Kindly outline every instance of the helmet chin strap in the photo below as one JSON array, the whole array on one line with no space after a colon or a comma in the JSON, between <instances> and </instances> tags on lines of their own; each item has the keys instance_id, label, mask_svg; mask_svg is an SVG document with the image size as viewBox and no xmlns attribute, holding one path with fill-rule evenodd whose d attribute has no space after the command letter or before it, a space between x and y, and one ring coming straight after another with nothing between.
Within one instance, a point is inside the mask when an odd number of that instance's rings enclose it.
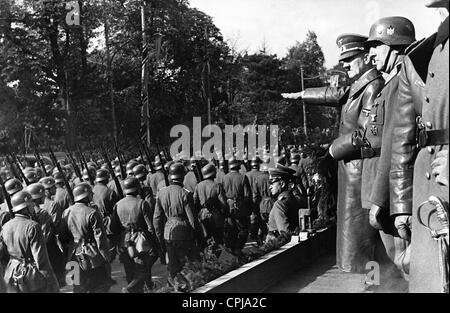
<instances>
[{"instance_id":1,"label":"helmet chin strap","mask_svg":"<svg viewBox=\"0 0 450 313\"><path fill-rule=\"evenodd\" d=\"M387 73L390 73L394 67L396 61L398 56L398 53L394 53L393 54L394 50L393 48L389 46L389 51L386 57L385 62L385 70L383 70Z\"/></svg>"}]
</instances>

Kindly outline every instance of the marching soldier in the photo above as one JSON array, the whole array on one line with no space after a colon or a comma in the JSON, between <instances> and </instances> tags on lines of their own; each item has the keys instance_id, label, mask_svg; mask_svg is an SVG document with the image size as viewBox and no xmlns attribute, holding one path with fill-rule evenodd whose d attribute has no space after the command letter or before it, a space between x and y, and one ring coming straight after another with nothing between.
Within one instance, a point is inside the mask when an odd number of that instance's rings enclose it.
<instances>
[{"instance_id":1,"label":"marching soldier","mask_svg":"<svg viewBox=\"0 0 450 313\"><path fill-rule=\"evenodd\" d=\"M397 105L393 114L392 150L390 176L390 185L392 196L392 206L389 213L394 217L398 232L407 238L411 235L410 253L409 292L448 292L448 214L449 192L448 186L449 102L449 22L448 13L449 1L425 0L427 7L444 7L448 16L433 35L415 44L404 59L404 65L400 73Z\"/></svg>"},{"instance_id":2,"label":"marching soldier","mask_svg":"<svg viewBox=\"0 0 450 313\"><path fill-rule=\"evenodd\" d=\"M228 207L225 196L225 192L222 185L214 181L216 177L216 167L212 164L207 164L201 169L204 180L199 183L195 188L193 197L195 210L198 214L200 221L206 229L207 233L207 239L212 237L217 244L223 244L224 219L228 216Z\"/></svg>"},{"instance_id":3,"label":"marching soldier","mask_svg":"<svg viewBox=\"0 0 450 313\"><path fill-rule=\"evenodd\" d=\"M61 237L61 241L70 246L69 255L69 259L78 262L80 269L80 285L74 287L74 293L101 292L107 292L111 285L111 279L108 272L110 258L108 245L105 228L104 228L101 215L95 208L91 207L90 203L93 199L93 193L90 184L84 182L76 185L73 191L75 204L64 211L62 222Z\"/></svg>"},{"instance_id":4,"label":"marching soldier","mask_svg":"<svg viewBox=\"0 0 450 313\"><path fill-rule=\"evenodd\" d=\"M147 184L151 189L153 193L153 196L156 200L156 197L158 189L158 185L160 182L165 180L164 174L163 171L163 166L159 158L155 158L155 164L154 169L155 167L155 173L149 173L147 176Z\"/></svg>"},{"instance_id":5,"label":"marching soldier","mask_svg":"<svg viewBox=\"0 0 450 313\"><path fill-rule=\"evenodd\" d=\"M223 182L223 178L226 174L225 169L225 161L222 157L219 161L219 169L217 171L216 175L216 179L215 179L217 183L221 183Z\"/></svg>"},{"instance_id":6,"label":"marching soldier","mask_svg":"<svg viewBox=\"0 0 450 313\"><path fill-rule=\"evenodd\" d=\"M194 170L195 172L196 168L195 157L193 156L190 161L190 169L186 174L184 178L183 184L185 188L191 192L194 192L196 186L198 182Z\"/></svg>"},{"instance_id":7,"label":"marching soldier","mask_svg":"<svg viewBox=\"0 0 450 313\"><path fill-rule=\"evenodd\" d=\"M58 229L61 222L63 210L59 206L56 202L55 203L52 199L56 192L56 183L54 178L49 176L50 177L44 177L40 179L39 183L42 184L45 190L45 197L43 205L43 208L51 215L53 223L56 227Z\"/></svg>"},{"instance_id":8,"label":"marching soldier","mask_svg":"<svg viewBox=\"0 0 450 313\"><path fill-rule=\"evenodd\" d=\"M274 203L269 215L268 226L268 234L266 240L269 240L277 237L284 233L289 234L293 233L299 226L298 207L297 201L289 189L289 183L294 177L295 171L285 166L278 166L277 168L269 169L269 189L271 194L276 200Z\"/></svg>"},{"instance_id":9,"label":"marching soldier","mask_svg":"<svg viewBox=\"0 0 450 313\"><path fill-rule=\"evenodd\" d=\"M251 170L244 175L248 177L247 178L252 192L252 212L250 216L250 224L249 229L250 235L250 239L254 240L259 241L258 235L258 231L262 222L260 218L259 209L259 203L253 201L253 196L256 192L256 179L263 173L260 171L260 167L261 159L257 156L251 160L250 164Z\"/></svg>"},{"instance_id":10,"label":"marching soldier","mask_svg":"<svg viewBox=\"0 0 450 313\"><path fill-rule=\"evenodd\" d=\"M253 203L257 204L259 214L261 221L260 227L261 231L259 238L260 242L264 242L268 232L267 225L269 219L269 215L272 208L275 200L271 195L269 188L269 167L270 157L266 156L263 160L262 170L262 174L256 177L255 183L255 187L253 193Z\"/></svg>"},{"instance_id":11,"label":"marching soldier","mask_svg":"<svg viewBox=\"0 0 450 313\"><path fill-rule=\"evenodd\" d=\"M364 205L363 197L367 197L371 190L362 191L362 177L366 159L371 156L379 155L380 148L374 145L369 155L363 154L354 138L355 131L362 130L363 134L367 123L367 117L371 109L376 105L374 101L383 86L384 81L380 73L373 67L368 47L364 44L368 37L355 34L342 34L337 39L337 44L340 49L339 61L343 63L350 79L355 79L350 88L309 88L295 96L300 97L308 104L324 104L332 106L343 106L339 132L339 137L335 139L329 148L327 155L338 161L338 177L337 232L337 266L344 272L366 272L365 267L368 261L374 260L374 248L379 240L377 233L369 224L369 207ZM314 168L313 158L302 158L300 162L298 176L302 183L301 189L304 196L308 195L308 190L311 185L310 168ZM313 154L313 149L309 148L308 154Z\"/></svg>"},{"instance_id":12,"label":"marching soldier","mask_svg":"<svg viewBox=\"0 0 450 313\"><path fill-rule=\"evenodd\" d=\"M152 280L151 269L158 256L158 245L157 247L155 230L153 226L153 212L148 202L139 197L141 190L141 184L137 178L131 176L124 180L123 184L126 197L117 202L114 209L114 214L118 219L125 232L119 249L120 255L120 259L124 266L128 286L123 289L124 292L143 292L143 285L152 286Z\"/></svg>"},{"instance_id":13,"label":"marching soldier","mask_svg":"<svg viewBox=\"0 0 450 313\"><path fill-rule=\"evenodd\" d=\"M57 243L57 234L56 232L57 228L53 221L52 217L45 207L46 193L45 187L39 183L33 183L28 186L26 190L31 196L34 203L34 213L32 214L32 218L41 225L44 241L46 245L48 254L52 267L60 285L61 286L65 284L65 258Z\"/></svg>"},{"instance_id":14,"label":"marching soldier","mask_svg":"<svg viewBox=\"0 0 450 313\"><path fill-rule=\"evenodd\" d=\"M389 258L394 262L406 279L409 271L409 261L407 253L410 237L404 236L397 231L394 224L394 217L406 213L401 211L389 213L390 207L389 177L391 152L394 121L393 117L398 98L399 75L402 67L405 51L409 45L415 41L415 31L412 22L403 17L386 17L378 20L371 26L367 43L370 48L370 53L375 60L377 69L385 74L385 81L383 89L377 94L368 116L366 124L366 135L360 142L359 146L366 151L375 151L381 148L381 152L365 159L362 174L362 197L363 207L370 209L370 223L376 229L381 230L380 235Z\"/></svg>"},{"instance_id":15,"label":"marching soldier","mask_svg":"<svg viewBox=\"0 0 450 313\"><path fill-rule=\"evenodd\" d=\"M4 281L7 286L7 292L14 293L20 292L29 293L58 292L59 288L58 283L50 263L41 227L38 223L31 218L34 210L34 205L30 194L23 190L16 192L11 199L15 216L3 226L2 232L0 234L0 257L7 253L11 258L5 270L4 277Z\"/></svg>"},{"instance_id":16,"label":"marching soldier","mask_svg":"<svg viewBox=\"0 0 450 313\"><path fill-rule=\"evenodd\" d=\"M54 197L54 201L61 209L63 211L67 209L70 206L71 202L69 194L65 186L63 177L60 172L56 172L52 175L55 180L56 187L56 191Z\"/></svg>"},{"instance_id":17,"label":"marching soldier","mask_svg":"<svg viewBox=\"0 0 450 313\"><path fill-rule=\"evenodd\" d=\"M127 163L126 168L126 172L127 176L132 176L134 175L133 170L133 168L139 164L138 162L134 160L131 160Z\"/></svg>"},{"instance_id":18,"label":"marching soldier","mask_svg":"<svg viewBox=\"0 0 450 313\"><path fill-rule=\"evenodd\" d=\"M170 166L169 170L171 181L170 186L162 188L159 192L156 203L154 218L154 225L158 238L163 237L165 241L168 255L168 268L172 282L182 268L185 261L186 257L190 260L199 260L199 252L195 242L194 233L198 226L194 212L193 194L183 187L183 181L185 174L185 167L180 163L175 163Z\"/></svg>"},{"instance_id":19,"label":"marching soldier","mask_svg":"<svg viewBox=\"0 0 450 313\"><path fill-rule=\"evenodd\" d=\"M111 191L112 189L113 197L113 203L117 203L120 199L119 192L118 190L114 179L112 179L108 182L107 186ZM114 169L115 176L116 176L121 186L123 185L122 175L120 167L120 165L117 165Z\"/></svg>"},{"instance_id":20,"label":"marching soldier","mask_svg":"<svg viewBox=\"0 0 450 313\"><path fill-rule=\"evenodd\" d=\"M93 201L98 208L104 219L110 217L113 211L114 203L113 191L108 188L107 184L109 180L109 172L104 169L100 169L96 171L95 185L93 191Z\"/></svg>"},{"instance_id":21,"label":"marching soldier","mask_svg":"<svg viewBox=\"0 0 450 313\"><path fill-rule=\"evenodd\" d=\"M224 176L223 180L223 184L230 212L231 220L232 224L227 223L227 228L224 235L225 245L231 249L236 253L239 254L247 241L249 224L250 220L249 217L251 214L251 200L252 194L249 182L246 176L239 173L240 164L236 158L232 157L229 161L229 173Z\"/></svg>"}]
</instances>

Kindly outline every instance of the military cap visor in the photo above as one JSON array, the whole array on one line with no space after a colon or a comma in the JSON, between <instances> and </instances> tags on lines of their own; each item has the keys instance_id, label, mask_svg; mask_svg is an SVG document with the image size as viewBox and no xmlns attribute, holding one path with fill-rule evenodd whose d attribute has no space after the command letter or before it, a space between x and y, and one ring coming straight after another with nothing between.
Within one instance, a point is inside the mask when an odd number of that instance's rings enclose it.
<instances>
[{"instance_id":1,"label":"military cap visor","mask_svg":"<svg viewBox=\"0 0 450 313\"><path fill-rule=\"evenodd\" d=\"M359 54L367 50L365 43L367 41L368 37L357 34L342 34L337 38L336 43L339 49L340 53L339 57L339 61L343 61L349 58Z\"/></svg>"},{"instance_id":2,"label":"military cap visor","mask_svg":"<svg viewBox=\"0 0 450 313\"><path fill-rule=\"evenodd\" d=\"M287 179L292 178L295 173L295 171L294 170L290 168L285 166L280 165L275 168L273 168L269 169L269 181L275 179Z\"/></svg>"}]
</instances>

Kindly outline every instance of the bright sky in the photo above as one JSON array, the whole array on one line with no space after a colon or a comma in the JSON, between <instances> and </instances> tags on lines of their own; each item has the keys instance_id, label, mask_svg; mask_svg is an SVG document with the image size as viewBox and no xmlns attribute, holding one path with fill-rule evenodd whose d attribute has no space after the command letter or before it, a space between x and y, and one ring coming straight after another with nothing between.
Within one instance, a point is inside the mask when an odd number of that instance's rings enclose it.
<instances>
[{"instance_id":1,"label":"bright sky","mask_svg":"<svg viewBox=\"0 0 450 313\"><path fill-rule=\"evenodd\" d=\"M303 41L308 30L314 30L318 37L318 41L325 55L326 66L331 67L338 63L338 51L335 42L338 35L344 33L359 33L367 36L371 25L378 18L389 16L403 16L409 18L415 26L417 40L427 36L435 32L440 22L440 16L436 9L431 9L424 6L424 0L189 0L191 6L196 8L212 17L216 26L220 29L225 39L236 43L238 50L247 50L251 53L258 51L265 44L269 52L276 54L280 58L286 55L289 47L295 45L296 41Z\"/></svg>"}]
</instances>

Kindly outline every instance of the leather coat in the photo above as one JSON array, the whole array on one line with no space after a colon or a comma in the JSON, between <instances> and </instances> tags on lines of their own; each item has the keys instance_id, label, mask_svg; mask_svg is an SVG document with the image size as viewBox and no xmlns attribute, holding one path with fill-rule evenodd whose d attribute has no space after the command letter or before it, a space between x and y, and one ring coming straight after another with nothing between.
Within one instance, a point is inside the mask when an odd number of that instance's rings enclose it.
<instances>
[{"instance_id":1,"label":"leather coat","mask_svg":"<svg viewBox=\"0 0 450 313\"><path fill-rule=\"evenodd\" d=\"M379 92L383 87L384 81L379 72L373 68L365 73L348 88L334 88L330 87L306 89L303 99L307 104L315 104L342 107L339 134L330 147L330 154L338 161L338 192L337 215L337 266L342 270L348 272L363 272L367 262L373 259L374 242L377 238L375 230L369 225L368 211L362 208L361 193L363 162L360 151L353 146L352 137L355 130L364 131L368 113L374 104L374 100Z\"/></svg>"},{"instance_id":2,"label":"leather coat","mask_svg":"<svg viewBox=\"0 0 450 313\"><path fill-rule=\"evenodd\" d=\"M396 122L394 130L391 161L390 184L392 199L391 214L412 214L411 247L409 292L441 292L442 284L440 280L440 275L438 255L438 242L431 237L429 230L419 223L418 218L419 214L428 227L437 230L442 228L436 217L432 205L426 204L419 210L419 205L428 199L431 195L439 197L448 207L449 197L449 191L448 186L439 185L431 174L431 164L436 157L437 152L448 149L448 144L428 145L421 148L417 146L417 121L423 125L425 131L440 130L446 131L448 139L449 125L449 62L448 17L437 33L419 43L406 57L400 77L398 103L394 118Z\"/></svg>"}]
</instances>

